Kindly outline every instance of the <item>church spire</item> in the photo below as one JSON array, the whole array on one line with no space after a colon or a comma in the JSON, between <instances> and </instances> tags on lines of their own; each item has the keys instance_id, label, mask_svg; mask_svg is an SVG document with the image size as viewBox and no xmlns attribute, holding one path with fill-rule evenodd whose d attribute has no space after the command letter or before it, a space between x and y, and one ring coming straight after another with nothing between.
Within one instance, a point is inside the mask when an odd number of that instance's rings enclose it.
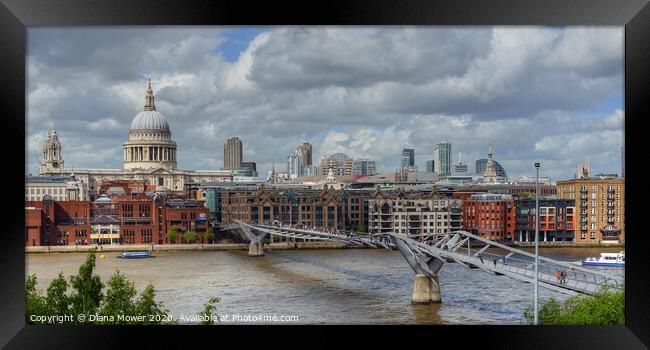
<instances>
[{"instance_id":1,"label":"church spire","mask_svg":"<svg viewBox=\"0 0 650 350\"><path fill-rule=\"evenodd\" d=\"M147 92L145 98L145 102L144 109L145 111L149 111L156 110L154 101L154 97L152 88L151 84L151 80L149 77Z\"/></svg>"}]
</instances>

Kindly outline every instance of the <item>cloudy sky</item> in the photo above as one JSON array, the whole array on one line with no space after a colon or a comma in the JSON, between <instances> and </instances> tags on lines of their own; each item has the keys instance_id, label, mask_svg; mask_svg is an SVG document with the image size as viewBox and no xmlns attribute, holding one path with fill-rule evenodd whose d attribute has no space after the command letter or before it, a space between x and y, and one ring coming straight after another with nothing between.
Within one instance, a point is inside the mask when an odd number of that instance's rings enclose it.
<instances>
[{"instance_id":1,"label":"cloudy sky","mask_svg":"<svg viewBox=\"0 0 650 350\"><path fill-rule=\"evenodd\" d=\"M32 27L28 29L27 173L37 173L40 148L50 124L55 126L63 144L65 167L121 168L123 143L126 139L132 118L143 108L147 77L151 76L158 110L168 118L178 148L178 167L185 169L220 169L223 165L223 143L228 137L238 136L244 144L244 161L256 161L261 175L275 163L277 169L286 169L286 157L303 142L312 142L315 160L324 154L340 152L357 157L375 158L379 171L391 172L399 167L401 147L416 148L416 165L424 170L437 142L451 141L454 163L462 151L462 161L474 171L474 160L486 157L488 142L493 142L494 158L503 165L509 176L533 175L532 162L542 161L541 175L557 180L573 177L578 160L590 160L593 172L620 173L624 115L623 62L623 27L149 27L116 27L70 28Z\"/></svg>"}]
</instances>

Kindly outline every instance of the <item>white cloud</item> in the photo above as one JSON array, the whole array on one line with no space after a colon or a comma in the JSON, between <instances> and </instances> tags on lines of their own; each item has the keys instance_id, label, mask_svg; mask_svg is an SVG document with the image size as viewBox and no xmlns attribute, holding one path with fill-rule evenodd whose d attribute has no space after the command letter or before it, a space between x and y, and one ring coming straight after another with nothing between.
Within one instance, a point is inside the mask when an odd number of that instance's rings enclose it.
<instances>
[{"instance_id":1,"label":"white cloud","mask_svg":"<svg viewBox=\"0 0 650 350\"><path fill-rule=\"evenodd\" d=\"M132 118L142 109L147 76L153 79L157 109L167 117L179 149L179 168L220 168L225 138L238 135L244 142L245 158L257 162L261 173L274 164L286 164L286 158L302 141L314 143L314 156L339 152L376 158L382 171L391 171L398 167L401 147L408 145L416 148L416 163L423 168L437 142L450 141L453 145L453 160L462 151L464 162L473 167L473 160L485 157L488 142L494 143L496 159L514 174L528 171L530 160L539 159L559 167L554 173L561 177L571 176L578 159L592 158L593 167L601 166L603 171L617 171L616 148L622 141L623 110L603 110L603 104L622 93L623 28L474 27L470 28L277 27L256 36L233 63L224 61L217 50L224 43L223 28L113 28L85 29L31 28L28 32L28 153L40 147L33 137L41 135L49 122L54 122L64 142L65 165L120 167L122 145ZM94 144L95 157L86 156L85 144ZM607 142L593 142L599 137L608 137ZM29 159L32 170L37 160Z\"/></svg>"}]
</instances>

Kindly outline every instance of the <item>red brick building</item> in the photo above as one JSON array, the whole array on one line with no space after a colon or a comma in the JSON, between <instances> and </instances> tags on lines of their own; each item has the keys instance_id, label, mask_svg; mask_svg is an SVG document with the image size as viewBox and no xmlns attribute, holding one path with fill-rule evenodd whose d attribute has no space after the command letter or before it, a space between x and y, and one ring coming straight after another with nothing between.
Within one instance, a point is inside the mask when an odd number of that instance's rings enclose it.
<instances>
[{"instance_id":1,"label":"red brick building","mask_svg":"<svg viewBox=\"0 0 650 350\"><path fill-rule=\"evenodd\" d=\"M484 238L499 241L512 241L514 236L516 220L515 203L511 195L489 194L472 194L469 199L464 200L462 205L463 209L463 229Z\"/></svg>"},{"instance_id":2,"label":"red brick building","mask_svg":"<svg viewBox=\"0 0 650 350\"><path fill-rule=\"evenodd\" d=\"M161 196L142 193L111 196L103 195L93 202L81 201L54 201L48 196L42 201L26 202L26 246L49 245L121 244L147 244L184 243L182 233L188 230L195 230L199 237L199 242L204 242L203 236L209 225L209 210L203 206L203 201L176 199L166 199ZM166 233L173 226L177 226L179 233L174 242L167 242Z\"/></svg>"}]
</instances>

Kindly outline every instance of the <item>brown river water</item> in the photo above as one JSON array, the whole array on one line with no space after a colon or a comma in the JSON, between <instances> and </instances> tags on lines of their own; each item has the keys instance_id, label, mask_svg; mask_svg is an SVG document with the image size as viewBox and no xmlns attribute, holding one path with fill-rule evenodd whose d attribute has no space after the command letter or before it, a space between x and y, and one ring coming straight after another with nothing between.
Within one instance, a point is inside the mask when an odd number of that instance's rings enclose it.
<instances>
[{"instance_id":1,"label":"brown river water","mask_svg":"<svg viewBox=\"0 0 650 350\"><path fill-rule=\"evenodd\" d=\"M154 252L155 258L141 259L119 259L117 252L98 253L96 272L105 283L116 270L122 271L140 292L150 282L157 290L156 296L180 323L194 323L191 318L201 311L210 297L220 297L216 312L223 318L222 323L339 324L524 324L523 311L533 300L533 285L519 282L504 276L492 276L477 269L468 270L456 264L445 264L439 272L442 304L411 305L414 273L399 252L376 249L333 249L328 250L284 250L266 251L264 257L247 257L247 251ZM44 289L61 271L66 277L76 273L86 257L86 253L51 253L47 254L26 254L26 274L37 274L40 289ZM618 252L622 248L540 248L540 255L564 261L579 261L589 253L596 256L601 252ZM568 296L540 288L540 298L555 297L564 301ZM624 268L601 268L616 274L624 274ZM282 319L271 320L272 315Z\"/></svg>"}]
</instances>

